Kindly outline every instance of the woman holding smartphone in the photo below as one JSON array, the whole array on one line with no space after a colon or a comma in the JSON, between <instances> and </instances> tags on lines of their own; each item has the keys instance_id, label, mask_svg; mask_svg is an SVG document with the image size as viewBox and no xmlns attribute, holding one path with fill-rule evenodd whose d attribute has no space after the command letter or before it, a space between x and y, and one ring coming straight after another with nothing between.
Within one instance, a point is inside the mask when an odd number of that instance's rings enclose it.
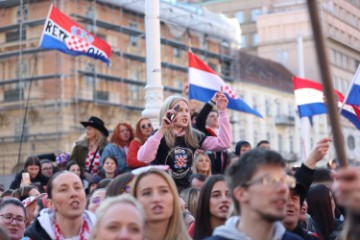
<instances>
[{"instance_id":1,"label":"woman holding smartphone","mask_svg":"<svg viewBox=\"0 0 360 240\"><path fill-rule=\"evenodd\" d=\"M143 146L139 149L138 156L138 160L147 163L162 165L169 165L170 169L169 172L174 179L179 192L189 186L189 178L192 173L191 168L193 160L193 156L196 149L215 151L225 150L231 146L230 123L226 111L228 100L221 90L215 94L216 103L219 113L219 133L217 137L212 136L208 136L192 128L190 117L189 105L186 99L179 96L169 96L164 102L160 112L160 128L153 136L149 137Z\"/></svg>"},{"instance_id":2,"label":"woman holding smartphone","mask_svg":"<svg viewBox=\"0 0 360 240\"><path fill-rule=\"evenodd\" d=\"M48 179L47 177L41 174L41 168L40 159L36 156L29 156L25 162L24 169L24 170L17 174L14 179L9 188L14 190L17 189L22 186L26 186L31 184L34 183L39 183L42 187L46 186Z\"/></svg>"}]
</instances>

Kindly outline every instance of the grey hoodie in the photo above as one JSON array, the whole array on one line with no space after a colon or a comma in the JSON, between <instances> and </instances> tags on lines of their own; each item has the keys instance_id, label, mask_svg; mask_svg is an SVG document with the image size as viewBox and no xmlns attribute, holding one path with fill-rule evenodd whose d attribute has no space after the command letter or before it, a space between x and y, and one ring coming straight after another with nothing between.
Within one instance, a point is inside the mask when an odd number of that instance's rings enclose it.
<instances>
[{"instance_id":1,"label":"grey hoodie","mask_svg":"<svg viewBox=\"0 0 360 240\"><path fill-rule=\"evenodd\" d=\"M220 236L227 239L236 240L252 240L251 238L244 233L239 231L237 227L240 220L240 216L236 216L229 218L225 223L225 224L214 229L213 236ZM280 223L282 222L275 222L274 225L275 229L274 234L272 237L272 240L281 240L286 231L285 227Z\"/></svg>"}]
</instances>

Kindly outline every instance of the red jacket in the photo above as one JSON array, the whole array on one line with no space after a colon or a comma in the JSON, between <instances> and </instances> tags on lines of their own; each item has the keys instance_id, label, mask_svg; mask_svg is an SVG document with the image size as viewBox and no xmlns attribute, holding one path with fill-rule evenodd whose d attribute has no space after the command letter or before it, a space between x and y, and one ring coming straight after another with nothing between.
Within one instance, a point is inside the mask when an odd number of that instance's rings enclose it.
<instances>
[{"instance_id":1,"label":"red jacket","mask_svg":"<svg viewBox=\"0 0 360 240\"><path fill-rule=\"evenodd\" d=\"M128 167L133 169L145 166L149 165L148 164L138 161L137 156L138 151L142 145L138 139L136 138L134 138L130 143L129 145L127 157L127 163Z\"/></svg>"}]
</instances>

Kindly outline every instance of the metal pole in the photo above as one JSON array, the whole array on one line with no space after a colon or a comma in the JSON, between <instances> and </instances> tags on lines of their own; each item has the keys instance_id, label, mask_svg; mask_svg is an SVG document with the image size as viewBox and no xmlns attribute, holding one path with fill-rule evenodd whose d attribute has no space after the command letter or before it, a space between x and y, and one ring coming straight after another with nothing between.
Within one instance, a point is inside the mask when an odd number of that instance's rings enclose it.
<instances>
[{"instance_id":1,"label":"metal pole","mask_svg":"<svg viewBox=\"0 0 360 240\"><path fill-rule=\"evenodd\" d=\"M145 98L146 102L144 111L142 113L143 117L148 117L151 121L155 129L159 127L159 113L163 98L163 87L161 83L161 62L160 55L161 57L160 35L159 4L159 0L145 0L145 16L146 38L146 64L147 80L147 84L145 88Z\"/></svg>"},{"instance_id":2,"label":"metal pole","mask_svg":"<svg viewBox=\"0 0 360 240\"><path fill-rule=\"evenodd\" d=\"M333 90L331 78L330 69L328 64L324 38L322 34L322 30L318 13L317 2L316 0L307 0L312 27L315 42L315 46L319 62L324 90L325 96L327 100L327 107L331 126L333 134L333 139L338 161L339 161L341 167L347 167L347 160L346 153L344 147L344 137L342 133L341 128L339 121L339 116L336 101Z\"/></svg>"}]
</instances>

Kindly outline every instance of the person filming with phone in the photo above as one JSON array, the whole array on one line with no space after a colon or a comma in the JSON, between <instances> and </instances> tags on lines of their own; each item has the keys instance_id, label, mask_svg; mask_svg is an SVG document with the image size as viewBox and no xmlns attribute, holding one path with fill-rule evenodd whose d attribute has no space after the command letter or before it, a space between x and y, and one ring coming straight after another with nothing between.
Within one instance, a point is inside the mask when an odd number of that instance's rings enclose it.
<instances>
[{"instance_id":1,"label":"person filming with phone","mask_svg":"<svg viewBox=\"0 0 360 240\"><path fill-rule=\"evenodd\" d=\"M38 157L34 156L29 156L25 162L24 166L24 170L17 174L14 179L9 188L14 190L19 188L20 187L29 185L33 183L38 183L43 187L47 185L48 179L46 176L42 175L41 171L41 167L40 160Z\"/></svg>"},{"instance_id":2,"label":"person filming with phone","mask_svg":"<svg viewBox=\"0 0 360 240\"><path fill-rule=\"evenodd\" d=\"M228 100L221 90L215 94L216 103L219 113L219 132L218 136L208 136L192 128L188 101L184 98L179 96L170 96L165 99L160 111L160 127L145 143L139 150L138 155L138 160L147 163L159 165L167 165L170 167L169 172L174 179L179 192L189 186L189 178L192 173L191 168L195 151L198 149L214 151L219 151L227 149L231 146L230 122L226 110Z\"/></svg>"}]
</instances>

